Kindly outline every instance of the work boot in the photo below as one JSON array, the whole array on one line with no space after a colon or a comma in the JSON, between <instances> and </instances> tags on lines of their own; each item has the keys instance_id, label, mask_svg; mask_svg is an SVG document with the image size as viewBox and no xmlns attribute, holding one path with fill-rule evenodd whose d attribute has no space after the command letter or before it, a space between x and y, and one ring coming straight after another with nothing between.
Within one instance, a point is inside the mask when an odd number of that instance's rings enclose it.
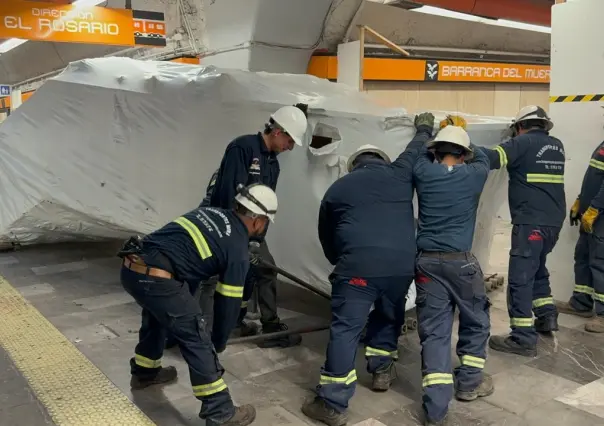
<instances>
[{"instance_id":1,"label":"work boot","mask_svg":"<svg viewBox=\"0 0 604 426\"><path fill-rule=\"evenodd\" d=\"M485 397L490 395L494 393L494 388L493 381L491 376L483 372L483 379L477 388L472 391L466 391L456 390L455 396L457 400L467 402L473 401L480 397Z\"/></svg>"},{"instance_id":2,"label":"work boot","mask_svg":"<svg viewBox=\"0 0 604 426\"><path fill-rule=\"evenodd\" d=\"M373 375L372 389L373 391L384 392L389 390L391 383L397 378L397 374L394 362L389 362L391 363L381 369L377 370Z\"/></svg>"},{"instance_id":3,"label":"work boot","mask_svg":"<svg viewBox=\"0 0 604 426\"><path fill-rule=\"evenodd\" d=\"M284 348L296 346L300 344L302 340L301 334L292 334L284 336L273 338L259 342L258 346L262 348L268 348L279 347ZM262 328L262 333L266 334L284 331L288 330L288 326L278 320L274 322L263 323Z\"/></svg>"},{"instance_id":4,"label":"work boot","mask_svg":"<svg viewBox=\"0 0 604 426\"><path fill-rule=\"evenodd\" d=\"M594 316L594 313L592 309L583 311L578 310L573 307L569 302L555 301L555 305L559 313L563 313L577 316L585 318L590 318Z\"/></svg>"},{"instance_id":5,"label":"work boot","mask_svg":"<svg viewBox=\"0 0 604 426\"><path fill-rule=\"evenodd\" d=\"M237 325L237 329L239 330L239 335L240 337L244 337L253 336L259 334L259 327L256 323L249 321L245 321L246 320L243 321Z\"/></svg>"},{"instance_id":6,"label":"work boot","mask_svg":"<svg viewBox=\"0 0 604 426\"><path fill-rule=\"evenodd\" d=\"M322 399L317 397L312 401L305 403L300 410L308 417L312 419L326 424L330 426L343 426L347 424L347 417L344 413L340 413L330 406Z\"/></svg>"},{"instance_id":7,"label":"work boot","mask_svg":"<svg viewBox=\"0 0 604 426\"><path fill-rule=\"evenodd\" d=\"M536 319L534 323L535 328L537 332L542 333L550 333L554 331L559 331L558 320L558 313L554 313L549 315L542 317Z\"/></svg>"},{"instance_id":8,"label":"work boot","mask_svg":"<svg viewBox=\"0 0 604 426\"><path fill-rule=\"evenodd\" d=\"M158 373L154 376L148 377L141 377L132 375L130 383L131 389L136 390L141 390L153 385L162 385L170 383L177 379L177 372L176 367L170 366L169 367L161 368Z\"/></svg>"},{"instance_id":9,"label":"work boot","mask_svg":"<svg viewBox=\"0 0 604 426\"><path fill-rule=\"evenodd\" d=\"M255 421L256 415L256 411L254 407L250 405L242 405L244 406L235 407L235 413L230 419L225 422L221 423L217 423L211 420L206 420L206 426L245 426L249 425Z\"/></svg>"},{"instance_id":10,"label":"work boot","mask_svg":"<svg viewBox=\"0 0 604 426\"><path fill-rule=\"evenodd\" d=\"M592 318L585 324L585 330L589 332L596 333L604 333L604 317L602 316L596 316Z\"/></svg>"},{"instance_id":11,"label":"work boot","mask_svg":"<svg viewBox=\"0 0 604 426\"><path fill-rule=\"evenodd\" d=\"M513 339L511 336L491 336L489 340L489 347L496 351L507 353L515 354L528 357L533 357L537 356L537 350L536 346L530 347L526 347L521 345L515 341Z\"/></svg>"}]
</instances>

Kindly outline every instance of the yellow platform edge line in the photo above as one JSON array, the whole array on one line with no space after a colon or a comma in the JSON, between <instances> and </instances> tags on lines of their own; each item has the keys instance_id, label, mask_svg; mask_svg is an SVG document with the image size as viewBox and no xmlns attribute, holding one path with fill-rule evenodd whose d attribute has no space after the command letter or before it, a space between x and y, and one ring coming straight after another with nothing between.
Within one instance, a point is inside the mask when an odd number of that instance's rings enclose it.
<instances>
[{"instance_id":1,"label":"yellow platform edge line","mask_svg":"<svg viewBox=\"0 0 604 426\"><path fill-rule=\"evenodd\" d=\"M129 426L156 425L84 355L30 303L4 278L0 276L0 343L46 409L57 426Z\"/></svg>"}]
</instances>

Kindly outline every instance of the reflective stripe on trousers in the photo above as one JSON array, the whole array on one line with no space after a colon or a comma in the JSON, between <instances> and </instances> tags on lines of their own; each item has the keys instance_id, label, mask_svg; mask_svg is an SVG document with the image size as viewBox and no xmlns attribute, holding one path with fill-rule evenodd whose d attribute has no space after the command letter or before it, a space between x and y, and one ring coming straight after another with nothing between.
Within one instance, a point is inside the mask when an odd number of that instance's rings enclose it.
<instances>
[{"instance_id":1,"label":"reflective stripe on trousers","mask_svg":"<svg viewBox=\"0 0 604 426\"><path fill-rule=\"evenodd\" d=\"M570 303L574 308L580 311L590 311L594 309L597 315L604 316L604 238L599 236L601 232L600 227L604 226L604 224L596 222L594 233L589 235L581 230L575 249L574 259L575 285Z\"/></svg>"},{"instance_id":2,"label":"reflective stripe on trousers","mask_svg":"<svg viewBox=\"0 0 604 426\"><path fill-rule=\"evenodd\" d=\"M489 307L490 303L486 295L483 273L475 257L469 253L456 259L437 257L429 257L420 253L416 264L417 270L415 281L417 290L418 331L422 347L423 401L423 408L428 419L433 422L439 422L447 415L449 403L453 396L453 382L460 391L474 391L482 381L482 373L486 360L486 347L490 331ZM459 337L456 352L462 364L451 373L451 338L455 308L459 309Z\"/></svg>"},{"instance_id":3,"label":"reflective stripe on trousers","mask_svg":"<svg viewBox=\"0 0 604 426\"><path fill-rule=\"evenodd\" d=\"M526 347L535 347L538 338L533 323L533 314L537 317L545 317L556 314L556 310L552 297L548 270L546 266L547 255L554 249L561 228L547 226L527 225L514 225L512 231L510 257L508 275L508 311L510 319L511 337L519 344Z\"/></svg>"},{"instance_id":4,"label":"reflective stripe on trousers","mask_svg":"<svg viewBox=\"0 0 604 426\"><path fill-rule=\"evenodd\" d=\"M413 277L395 277L373 278L348 277L332 275L330 279L332 286L332 321L330 329L330 339L327 349L326 360L321 372L320 381L317 387L317 395L338 412L344 412L348 407L349 401L354 394L356 383L355 361L359 339L363 328L367 323L367 331L365 339L366 346L367 368L369 372L373 373L391 364L398 355L397 349L401 326L404 322L405 297ZM371 306L375 303L376 309L370 312Z\"/></svg>"}]
</instances>

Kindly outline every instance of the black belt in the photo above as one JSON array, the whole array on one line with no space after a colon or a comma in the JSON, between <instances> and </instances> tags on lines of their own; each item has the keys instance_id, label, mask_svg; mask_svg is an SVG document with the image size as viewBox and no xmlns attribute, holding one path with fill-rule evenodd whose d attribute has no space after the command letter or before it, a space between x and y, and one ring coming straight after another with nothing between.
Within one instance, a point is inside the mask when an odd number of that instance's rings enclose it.
<instances>
[{"instance_id":1,"label":"black belt","mask_svg":"<svg viewBox=\"0 0 604 426\"><path fill-rule=\"evenodd\" d=\"M471 252L432 252L422 251L419 256L422 257L434 258L446 260L472 260L475 258Z\"/></svg>"}]
</instances>

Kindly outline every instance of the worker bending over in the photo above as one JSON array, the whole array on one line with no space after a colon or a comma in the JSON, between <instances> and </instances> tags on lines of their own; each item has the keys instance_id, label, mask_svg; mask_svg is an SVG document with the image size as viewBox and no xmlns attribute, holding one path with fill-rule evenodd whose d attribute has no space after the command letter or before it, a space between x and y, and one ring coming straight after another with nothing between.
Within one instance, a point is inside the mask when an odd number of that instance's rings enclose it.
<instances>
[{"instance_id":1,"label":"worker bending over","mask_svg":"<svg viewBox=\"0 0 604 426\"><path fill-rule=\"evenodd\" d=\"M492 336L489 345L493 350L527 356L537 356L537 332L547 333L558 330L558 314L552 297L548 271L546 267L546 258L556 244L566 213L564 182L565 152L562 142L548 134L554 125L545 111L537 106L529 106L520 110L510 127L512 138L498 146L493 150L482 148L489 157L491 169L507 168L509 175L509 188L508 193L510 212L513 224L508 275L508 308L510 319L511 332L509 336ZM533 312L536 318L533 325Z\"/></svg>"},{"instance_id":2,"label":"worker bending over","mask_svg":"<svg viewBox=\"0 0 604 426\"><path fill-rule=\"evenodd\" d=\"M331 426L346 425L347 419L345 413L356 386L355 358L361 333L366 323L365 352L368 371L373 374L373 391L387 391L395 375L394 362L398 357L397 344L404 318L405 298L414 275L415 243L413 208L412 168L419 151L432 134L434 122L433 114L425 113L415 118L416 136L392 165L388 156L376 146L364 145L348 159L348 169L350 173L339 179L328 189L321 203L318 227L319 238L326 257L335 268L330 276L332 288L332 320L325 364L321 372L316 398L302 407L303 414ZM370 314L372 303L376 307Z\"/></svg>"},{"instance_id":3,"label":"worker bending over","mask_svg":"<svg viewBox=\"0 0 604 426\"><path fill-rule=\"evenodd\" d=\"M213 322L213 296L218 277L215 276L202 283L196 288L192 285L189 285L195 299L199 298L200 308L203 314L204 321L211 329ZM215 171L212 175L206 190L206 194L199 207L209 207L210 199L215 184L218 171ZM170 349L178 345L178 342L168 331L165 348Z\"/></svg>"},{"instance_id":4,"label":"worker bending over","mask_svg":"<svg viewBox=\"0 0 604 426\"><path fill-rule=\"evenodd\" d=\"M604 209L604 141L595 150L592 155L582 183L581 191L570 212L570 222L573 227L580 222L580 235L576 245L574 259L575 285L572 297L568 302L555 302L559 312L590 318L594 316L594 306L596 316L585 325L585 331L597 333L604 333L604 222L598 220L600 214Z\"/></svg>"},{"instance_id":5,"label":"worker bending over","mask_svg":"<svg viewBox=\"0 0 604 426\"><path fill-rule=\"evenodd\" d=\"M236 323L240 308L246 276L249 268L248 238L264 233L268 219L273 220L277 207L277 198L273 190L263 185L255 184L239 189L233 210L210 208L197 208L145 237L140 243L131 239L119 254L124 259L121 271L121 281L124 288L142 307L142 324L134 356L131 360L132 389L141 389L151 385L168 383L176 379L178 373L174 367L162 367L161 363L167 330L174 337L188 366L194 394L202 403L200 414L208 426L220 425L241 426L252 424L256 416L255 409L249 405L235 407L223 378L224 370L216 355L225 349L228 337ZM215 275L220 276L214 299L214 319L211 333L204 321L202 312L187 283L197 284Z\"/></svg>"},{"instance_id":6,"label":"worker bending over","mask_svg":"<svg viewBox=\"0 0 604 426\"><path fill-rule=\"evenodd\" d=\"M307 129L306 104L281 108L272 114L262 133L241 136L232 141L227 147L221 162L210 199L210 206L228 209L232 208L236 187L240 184L262 183L275 190L280 172L277 154L292 150L295 145L301 146ZM248 275L245 293L238 323L242 336L252 335L257 332L255 324L244 322L247 306L255 284L257 288L263 334L286 330L287 326L280 321L277 311L277 295L276 291L277 275L274 270L257 264L260 258L274 265L274 260L265 241L266 230L251 238L249 248L253 264ZM301 340L299 333L264 341L258 346L267 347L279 346L284 347L299 345Z\"/></svg>"},{"instance_id":7,"label":"worker bending over","mask_svg":"<svg viewBox=\"0 0 604 426\"><path fill-rule=\"evenodd\" d=\"M490 331L489 302L486 293L482 271L477 259L471 252L478 204L489 170L488 159L484 153L471 147L469 136L462 127L448 125L441 130L416 162L413 172L419 204L419 216L417 240L418 252L415 281L417 292L416 301L418 320L418 331L422 348L423 406L426 416L425 425L449 425L448 406L455 386L457 399L468 402L489 395L494 391L491 377L483 374L486 358L486 346ZM461 363L452 374L451 355L451 336L456 306L459 310L459 338L456 351ZM474 161L468 162L474 154Z\"/></svg>"}]
</instances>

